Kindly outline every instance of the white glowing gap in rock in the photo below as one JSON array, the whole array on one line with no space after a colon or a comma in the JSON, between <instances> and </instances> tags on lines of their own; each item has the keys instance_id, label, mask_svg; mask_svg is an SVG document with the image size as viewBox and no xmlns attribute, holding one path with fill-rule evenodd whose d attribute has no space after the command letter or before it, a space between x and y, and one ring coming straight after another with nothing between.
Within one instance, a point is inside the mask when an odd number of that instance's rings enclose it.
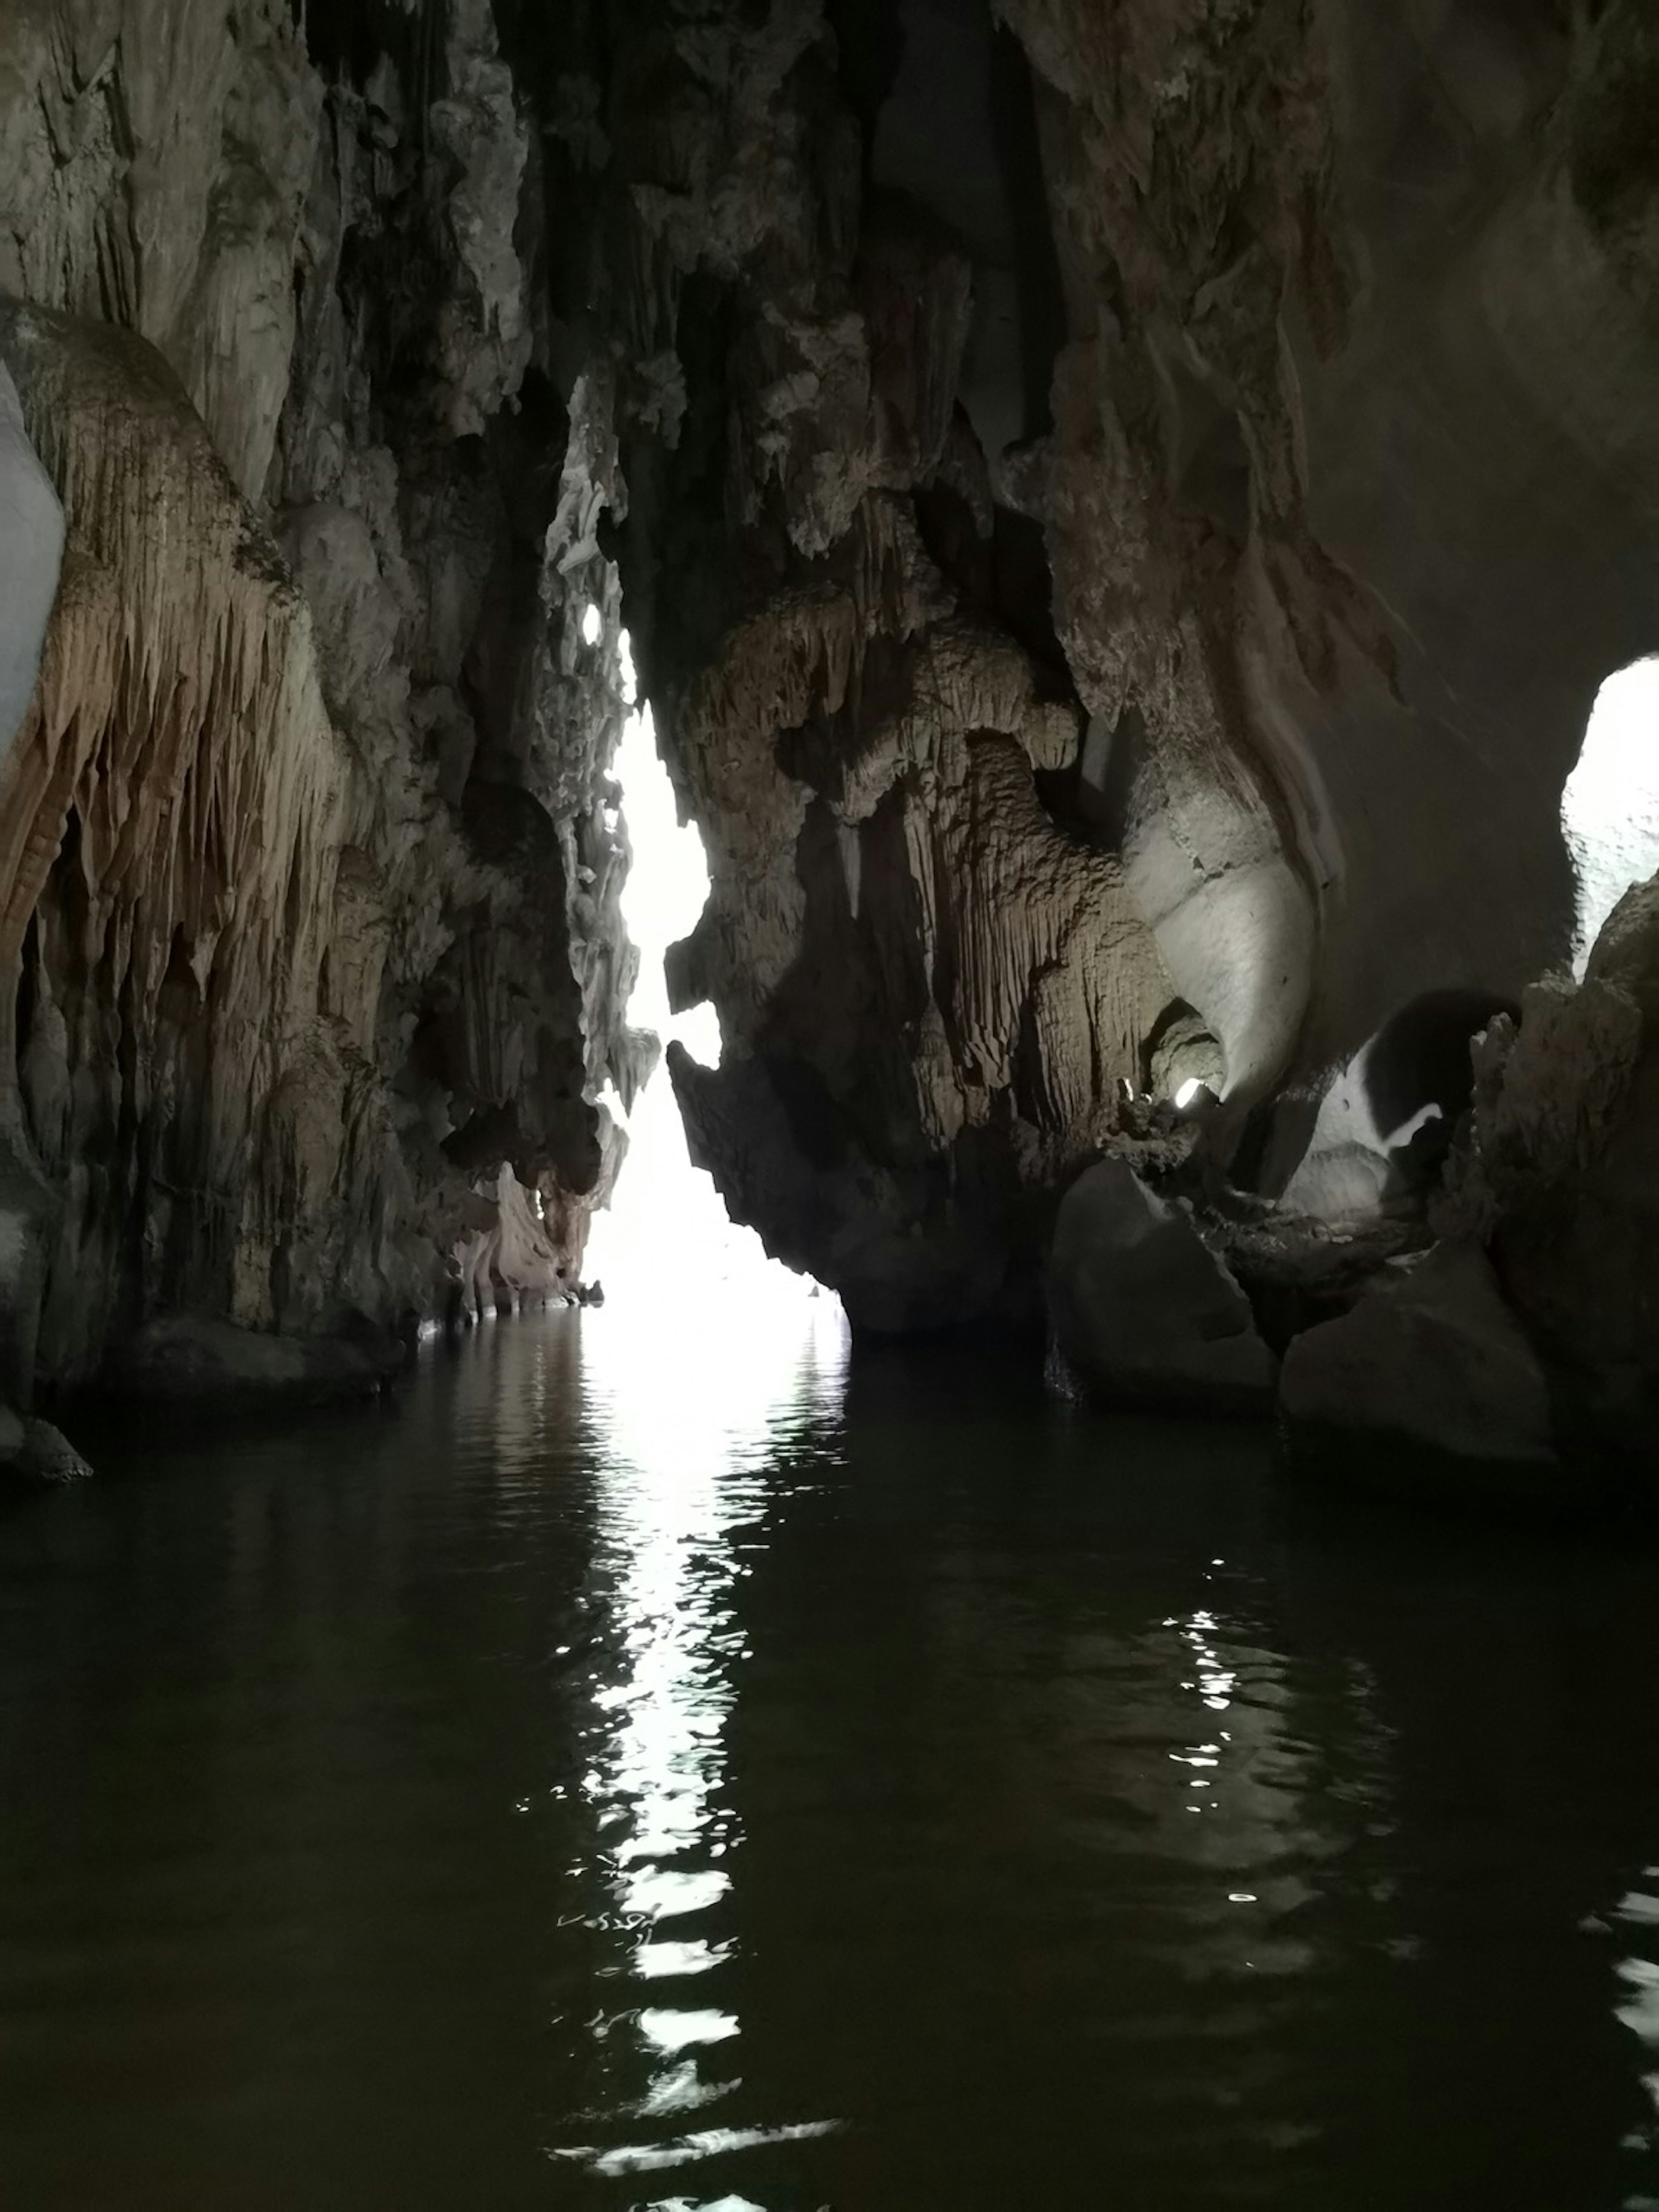
<instances>
[{"instance_id":1,"label":"white glowing gap in rock","mask_svg":"<svg viewBox=\"0 0 1659 2212\"><path fill-rule=\"evenodd\" d=\"M1582 977L1594 939L1623 892L1659 870L1659 658L1635 663L1607 678L1599 692L1577 763L1563 790L1562 825L1578 881L1573 972Z\"/></svg>"}]
</instances>

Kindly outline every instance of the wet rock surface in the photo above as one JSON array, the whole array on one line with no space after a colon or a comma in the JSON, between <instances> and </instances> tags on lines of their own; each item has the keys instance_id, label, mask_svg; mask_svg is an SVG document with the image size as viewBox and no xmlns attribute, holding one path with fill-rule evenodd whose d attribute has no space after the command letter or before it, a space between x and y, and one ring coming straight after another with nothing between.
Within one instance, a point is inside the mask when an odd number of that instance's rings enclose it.
<instances>
[{"instance_id":1,"label":"wet rock surface","mask_svg":"<svg viewBox=\"0 0 1659 2212\"><path fill-rule=\"evenodd\" d=\"M1466 1460L1547 1464L1559 1454L1577 1471L1651 1492L1650 1458L1659 1434L1659 1371L1651 1285L1659 1249L1653 1134L1659 1064L1659 884L1632 888L1602 928L1579 985L1558 972L1526 989L1516 1018L1500 1013L1472 1040L1473 1097L1425 1215L1345 1316L1297 1334L1285 1354L1280 1404L1293 1434L1403 1438ZM1301 1259L1291 1267L1304 1300L1314 1279ZM1381 1224L1358 1240L1376 1267ZM1431 1234L1439 1239L1425 1256L1407 1249ZM1271 1265L1252 1282L1259 1307ZM1264 1240L1260 1230L1240 1248L1248 1257Z\"/></svg>"},{"instance_id":2,"label":"wet rock surface","mask_svg":"<svg viewBox=\"0 0 1659 2212\"><path fill-rule=\"evenodd\" d=\"M1452 1157L1435 1221L1446 1234L1477 1239L1490 1251L1510 1300L1555 1374L1565 1424L1581 1447L1646 1462L1659 1438L1659 1313L1655 1286L1659 1255L1659 1160L1654 1134L1659 1097L1659 881L1629 891L1601 931L1580 986L1554 976L1526 993L1518 1024L1500 1019L1476 1042L1474 1104Z\"/></svg>"},{"instance_id":3,"label":"wet rock surface","mask_svg":"<svg viewBox=\"0 0 1659 2212\"><path fill-rule=\"evenodd\" d=\"M1381 1447L1395 1446L1402 1470L1415 1470L1419 1452L1522 1469L1545 1469L1557 1465L1554 1422L1547 1370L1505 1300L1492 1266L1476 1248L1446 1245L1429 1255L1393 1265L1373 1282L1348 1314L1298 1334L1285 1352L1280 1389L1280 1407L1294 1449L1305 1458L1322 1449L1340 1465L1341 1452L1361 1438Z\"/></svg>"},{"instance_id":4,"label":"wet rock surface","mask_svg":"<svg viewBox=\"0 0 1659 2212\"><path fill-rule=\"evenodd\" d=\"M352 1402L374 1397L404 1368L407 1352L396 1339L363 1319L329 1334L296 1335L245 1328L210 1317L174 1316L148 1325L124 1346L107 1378L120 1400L130 1404L191 1408L217 1413L253 1413L283 1407Z\"/></svg>"},{"instance_id":5,"label":"wet rock surface","mask_svg":"<svg viewBox=\"0 0 1659 2212\"><path fill-rule=\"evenodd\" d=\"M91 1478L92 1468L59 1429L44 1419L33 1417L20 1418L7 1409L0 1409L0 1481L38 1490L63 1486Z\"/></svg>"},{"instance_id":6,"label":"wet rock surface","mask_svg":"<svg viewBox=\"0 0 1659 2212\"><path fill-rule=\"evenodd\" d=\"M1238 1414L1266 1413L1272 1406L1277 1364L1255 1328L1249 1301L1218 1254L1206 1246L1188 1213L1157 1196L1125 1162L1109 1159L1086 1170L1066 1194L1058 1212L1047 1285L1054 1345L1086 1387L1115 1402L1147 1404L1175 1411Z\"/></svg>"}]
</instances>

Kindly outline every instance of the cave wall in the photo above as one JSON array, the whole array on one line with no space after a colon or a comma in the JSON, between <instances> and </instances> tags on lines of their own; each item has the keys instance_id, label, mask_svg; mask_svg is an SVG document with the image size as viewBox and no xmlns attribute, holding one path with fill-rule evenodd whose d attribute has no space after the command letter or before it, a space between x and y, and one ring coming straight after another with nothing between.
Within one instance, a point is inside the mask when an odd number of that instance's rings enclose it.
<instances>
[{"instance_id":1,"label":"cave wall","mask_svg":"<svg viewBox=\"0 0 1659 2212\"><path fill-rule=\"evenodd\" d=\"M1594 185L1588 143L1652 88L1652 42L1636 10L1151 6L1106 12L1038 0L1010 9L1045 87L1044 142L1072 309L1072 339L1058 368L1061 433L1043 461L1062 634L1091 712L1134 740L1122 811L1132 873L1186 992L1226 1040L1235 1109L1288 1092L1262 1141L1270 1188L1295 1166L1323 1079L1405 1006L1439 992L1507 1000L1568 948L1572 880L1559 830L1559 796L1601 678L1659 641L1652 589L1659 434L1654 410L1653 173L1634 140L1607 154L1619 182Z\"/></svg>"},{"instance_id":2,"label":"cave wall","mask_svg":"<svg viewBox=\"0 0 1659 2212\"><path fill-rule=\"evenodd\" d=\"M1087 720L1053 626L1041 527L1018 507L973 418L1020 436L1047 384L976 306L976 289L1018 305L1018 195L998 175L957 222L885 178L931 168L915 114L884 133L881 70L859 112L847 80L880 55L879 27L779 6L758 26L741 10L636 10L619 41L607 165L592 184L612 224L598 251L635 277L614 302L624 354L650 367L623 433L630 508L619 552L641 672L683 803L702 829L714 884L707 911L670 966L678 1002L714 1000L726 1043L718 1072L670 1056L695 1155L773 1249L840 1290L857 1325L904 1330L1024 1310L1051 1195L1118 1129L1121 1088L1140 1091L1158 1030L1181 1011L1180 995L1116 850L1089 830L1073 789ZM1019 58L983 19L949 81L984 93L991 64ZM1030 151L1029 87L1018 80L1010 137Z\"/></svg>"},{"instance_id":3,"label":"cave wall","mask_svg":"<svg viewBox=\"0 0 1659 2212\"><path fill-rule=\"evenodd\" d=\"M0 363L0 758L3 758L21 726L38 678L41 652L58 581L64 530L63 512L51 478L30 441L17 388L9 371Z\"/></svg>"},{"instance_id":4,"label":"cave wall","mask_svg":"<svg viewBox=\"0 0 1659 2212\"><path fill-rule=\"evenodd\" d=\"M1638 0L1373 8L1349 0L443 0L288 4L35 0L0 28L0 289L25 425L69 516L65 577L34 717L7 768L17 1068L6 1127L19 1219L37 1223L46 1372L83 1370L111 1334L179 1300L280 1327L429 1300L434 1264L463 1277L500 1230L489 1190L544 1184L556 1218L601 1187L614 1151L592 1098L641 1075L617 902L627 849L607 786L623 599L665 761L710 856L709 907L670 964L678 1003L713 1000L726 1042L717 1070L671 1056L692 1145L737 1213L878 1330L1030 1317L1058 1194L1102 1151L1274 1194L1291 1185L1344 1069L1351 1084L1416 1005L1509 1004L1570 945L1572 893L1558 800L1601 678L1659 641L1655 35ZM1147 1097L1201 1071L1219 1097L1185 1119Z\"/></svg>"},{"instance_id":5,"label":"cave wall","mask_svg":"<svg viewBox=\"0 0 1659 2212\"><path fill-rule=\"evenodd\" d=\"M555 358L542 275L550 216L538 138L483 0L420 9L46 0L0 23L0 350L67 522L67 549L40 679L4 771L0 1131L8 1206L6 1389L85 1380L157 1315L200 1313L301 1334L433 1311L473 1284L481 1240L498 1255L497 1185L534 1192L556 1223L580 1223L617 1152L598 1092L631 1094L651 1055L623 1018L634 964L617 908L628 851L607 770L620 726L617 586L594 524L617 489L607 364ZM12 483L13 418L0 408L0 488ZM574 1279L580 1235L554 1261Z\"/></svg>"},{"instance_id":6,"label":"cave wall","mask_svg":"<svg viewBox=\"0 0 1659 2212\"><path fill-rule=\"evenodd\" d=\"M1057 1189L1099 1147L1136 1152L1158 1034L1192 1018L1221 1048L1221 1099L1199 1139L1211 1167L1272 1196L1294 1176L1332 1079L1419 1005L1505 1006L1570 947L1573 883L1559 823L1559 794L1601 678L1659 642L1659 351L1655 33L1638 4L1372 9L1354 0L898 1L888 7L635 8L591 102L609 135L589 150L623 350L637 366L623 452L632 497L622 567L666 757L711 850L711 906L674 966L681 999L712 998L727 1042L721 1069L672 1068L695 1145L738 1213L882 1328L1016 1311Z\"/></svg>"}]
</instances>

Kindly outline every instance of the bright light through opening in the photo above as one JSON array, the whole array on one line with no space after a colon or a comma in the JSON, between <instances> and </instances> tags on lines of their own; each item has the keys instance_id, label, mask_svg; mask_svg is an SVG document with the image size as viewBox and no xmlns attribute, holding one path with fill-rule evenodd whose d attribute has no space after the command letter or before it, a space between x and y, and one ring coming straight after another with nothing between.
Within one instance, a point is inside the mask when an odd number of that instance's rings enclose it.
<instances>
[{"instance_id":1,"label":"bright light through opening","mask_svg":"<svg viewBox=\"0 0 1659 2212\"><path fill-rule=\"evenodd\" d=\"M665 1068L660 1066L639 1097L628 1123L629 1146L611 1207L595 1217L584 1267L586 1278L633 1302L659 1296L693 1308L714 1291L773 1300L811 1297L817 1286L768 1257L757 1234L732 1223L710 1177L690 1164L683 1123ZM629 1022L678 1042L703 1066L717 1065L722 1049L718 1019L711 1005L671 1016L664 974L665 949L692 929L707 900L710 882L698 832L678 823L672 784L659 759L648 707L629 714L614 763L633 855L623 902L623 918L641 956L640 975L628 1007ZM625 632L619 643L626 694L633 698L635 678ZM614 1092L605 1102L623 1120Z\"/></svg>"},{"instance_id":2,"label":"bright light through opening","mask_svg":"<svg viewBox=\"0 0 1659 2212\"><path fill-rule=\"evenodd\" d=\"M598 646L603 632L603 619L599 609L596 604L590 602L584 611L581 620L581 634L584 643L590 647Z\"/></svg>"},{"instance_id":3,"label":"bright light through opening","mask_svg":"<svg viewBox=\"0 0 1659 2212\"><path fill-rule=\"evenodd\" d=\"M1562 827L1578 878L1573 968L1581 978L1597 934L1625 890L1659 872L1659 658L1636 663L1607 679L1600 690L1586 732L1580 757L1563 790Z\"/></svg>"},{"instance_id":4,"label":"bright light through opening","mask_svg":"<svg viewBox=\"0 0 1659 2212\"><path fill-rule=\"evenodd\" d=\"M1189 1078L1182 1083L1176 1093L1174 1102L1177 1109L1184 1109L1195 1101L1204 1086L1201 1079Z\"/></svg>"}]
</instances>

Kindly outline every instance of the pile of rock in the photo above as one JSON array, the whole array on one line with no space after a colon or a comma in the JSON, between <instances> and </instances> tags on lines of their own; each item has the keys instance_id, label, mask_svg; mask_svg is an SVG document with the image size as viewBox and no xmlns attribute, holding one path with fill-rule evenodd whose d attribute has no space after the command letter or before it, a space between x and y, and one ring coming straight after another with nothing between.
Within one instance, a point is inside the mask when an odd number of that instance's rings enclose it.
<instances>
[{"instance_id":1,"label":"pile of rock","mask_svg":"<svg viewBox=\"0 0 1659 2212\"><path fill-rule=\"evenodd\" d=\"M1078 1179L1060 1206L1048 1278L1053 1340L1068 1370L1104 1398L1203 1412L1277 1409L1296 1456L1322 1465L1364 1459L1399 1480L1445 1484L1454 1470L1500 1472L1506 1489L1573 1497L1600 1471L1642 1465L1659 1443L1659 878L1630 891L1601 931L1580 985L1553 976L1525 993L1518 1018L1500 1012L1472 1041L1473 1094L1438 1186L1417 1227L1380 1215L1367 1234L1279 1217L1243 1230L1156 1195L1124 1160L1104 1160Z\"/></svg>"}]
</instances>

